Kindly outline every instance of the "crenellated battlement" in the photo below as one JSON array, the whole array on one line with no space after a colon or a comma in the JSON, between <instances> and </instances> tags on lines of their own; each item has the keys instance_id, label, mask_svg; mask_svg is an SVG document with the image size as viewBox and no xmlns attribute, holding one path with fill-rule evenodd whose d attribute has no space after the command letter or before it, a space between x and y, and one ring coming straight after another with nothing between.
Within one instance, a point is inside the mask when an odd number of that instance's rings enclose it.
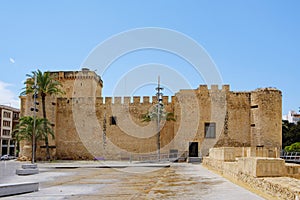
<instances>
[{"instance_id":1,"label":"crenellated battlement","mask_svg":"<svg viewBox=\"0 0 300 200\"><path fill-rule=\"evenodd\" d=\"M154 104L158 101L156 96L149 97L151 96L142 96L144 97L136 96L130 97L126 96L128 97L95 97L97 98L91 97L73 97L69 98L63 97L57 98L58 102L63 104L74 103L72 104L80 103L89 104L94 103L102 105L129 105L127 104L136 105ZM175 101L175 97L171 95L171 98L168 96L163 96L163 104L167 105L171 104ZM169 99L171 99L172 100L170 102Z\"/></svg>"},{"instance_id":2,"label":"crenellated battlement","mask_svg":"<svg viewBox=\"0 0 300 200\"><path fill-rule=\"evenodd\" d=\"M82 71L65 71L51 72L51 76L52 76L56 79L61 80L59 81L66 80L75 80L79 79L80 80L89 79L94 80L102 85L103 85L103 82L100 76L95 73L95 71L91 71L87 68L83 68Z\"/></svg>"},{"instance_id":3,"label":"crenellated battlement","mask_svg":"<svg viewBox=\"0 0 300 200\"><path fill-rule=\"evenodd\" d=\"M207 85L198 85L200 86L196 89L199 91L205 91L218 92L216 91L229 92L230 90L230 86L228 85L222 85L221 87L218 85L210 85L210 87Z\"/></svg>"},{"instance_id":4,"label":"crenellated battlement","mask_svg":"<svg viewBox=\"0 0 300 200\"><path fill-rule=\"evenodd\" d=\"M173 96L163 96L163 104L167 105L170 104L174 104L177 100L179 96L192 95L196 93L208 93L206 94L213 93L229 93L235 96L250 96L257 93L275 93L273 94L280 93L281 95L281 91L275 88L262 88L251 91L240 91L238 92L234 91L230 91L229 85L222 85L222 88L218 85L210 85L212 86L204 85L200 85L196 90L190 89L183 89L178 92ZM85 103L90 103L94 101L98 104L109 105L129 105L127 104L137 105L154 104L158 101L156 96L127 96L123 97L95 97L80 97L58 98L60 102L76 103L80 102ZM63 73L68 77L68 71ZM91 72L88 70L87 74ZM69 72L73 74L76 72Z\"/></svg>"}]
</instances>

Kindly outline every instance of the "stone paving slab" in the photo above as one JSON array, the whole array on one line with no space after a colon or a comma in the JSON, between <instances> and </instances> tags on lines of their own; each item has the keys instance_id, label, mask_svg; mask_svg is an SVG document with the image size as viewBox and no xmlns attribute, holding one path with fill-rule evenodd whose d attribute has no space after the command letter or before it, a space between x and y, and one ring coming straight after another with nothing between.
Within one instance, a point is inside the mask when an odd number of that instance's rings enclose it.
<instances>
[{"instance_id":1,"label":"stone paving slab","mask_svg":"<svg viewBox=\"0 0 300 200\"><path fill-rule=\"evenodd\" d=\"M205 169L199 164L173 163L169 168L149 167L107 168L57 168L49 167L47 163L43 164L38 164L40 172L39 174L24 177L17 176L7 177L1 180L8 181L13 180L18 182L22 181L24 182L30 180L40 182L40 188L38 192L19 195L18 196L4 197L3 199L33 200L38 199L111 199L115 200L132 199L221 199L237 200L241 199L248 200L255 200L264 199L232 183L226 179Z\"/></svg>"}]
</instances>

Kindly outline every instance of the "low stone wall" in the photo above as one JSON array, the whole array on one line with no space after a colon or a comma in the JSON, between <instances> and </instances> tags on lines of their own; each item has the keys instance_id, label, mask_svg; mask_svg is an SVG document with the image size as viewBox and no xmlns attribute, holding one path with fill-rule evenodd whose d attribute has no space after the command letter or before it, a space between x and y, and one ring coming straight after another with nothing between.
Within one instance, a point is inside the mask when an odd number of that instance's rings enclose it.
<instances>
[{"instance_id":1,"label":"low stone wall","mask_svg":"<svg viewBox=\"0 0 300 200\"><path fill-rule=\"evenodd\" d=\"M220 147L218 148L211 148L209 151L209 157L218 160L222 160L227 162L236 160L236 158L245 157L262 157L275 158L279 158L279 150L276 148L271 148L251 147Z\"/></svg>"},{"instance_id":2,"label":"low stone wall","mask_svg":"<svg viewBox=\"0 0 300 200\"><path fill-rule=\"evenodd\" d=\"M224 162L223 165L223 175L226 176L236 178L238 177L238 171L239 167L237 162Z\"/></svg>"},{"instance_id":3,"label":"low stone wall","mask_svg":"<svg viewBox=\"0 0 300 200\"><path fill-rule=\"evenodd\" d=\"M223 166L224 162L219 160L212 159L208 157L204 157L202 161L202 163L203 165L208 167L209 168L210 168L219 172L223 172Z\"/></svg>"},{"instance_id":4,"label":"low stone wall","mask_svg":"<svg viewBox=\"0 0 300 200\"><path fill-rule=\"evenodd\" d=\"M300 165L298 164L286 163L285 165L287 176L295 178L300 179Z\"/></svg>"},{"instance_id":5,"label":"low stone wall","mask_svg":"<svg viewBox=\"0 0 300 200\"><path fill-rule=\"evenodd\" d=\"M294 178L288 177L270 177L258 178L240 171L240 167L238 162L225 162L212 159L205 157L203 160L203 165L209 169L216 171L221 174L225 177L236 182L246 184L248 187L272 197L271 199L298 200L300 197L300 180Z\"/></svg>"},{"instance_id":6,"label":"low stone wall","mask_svg":"<svg viewBox=\"0 0 300 200\"><path fill-rule=\"evenodd\" d=\"M221 174L225 177L229 179L242 184L259 192L272 197L269 199L281 199L300 200L300 180L294 178L300 178L300 165L294 164L285 164L284 160L279 158L255 157L243 157L232 159L232 151L237 156L239 156L239 152L246 153L245 155L249 156L249 152L251 148L247 149L214 148L216 149L210 150L212 156L203 158L203 165ZM265 152L265 154L271 151L266 151L262 149L260 152ZM252 152L253 154L255 149L252 148ZM273 150L273 156L276 157L276 156ZM230 155L223 155L227 153Z\"/></svg>"}]
</instances>

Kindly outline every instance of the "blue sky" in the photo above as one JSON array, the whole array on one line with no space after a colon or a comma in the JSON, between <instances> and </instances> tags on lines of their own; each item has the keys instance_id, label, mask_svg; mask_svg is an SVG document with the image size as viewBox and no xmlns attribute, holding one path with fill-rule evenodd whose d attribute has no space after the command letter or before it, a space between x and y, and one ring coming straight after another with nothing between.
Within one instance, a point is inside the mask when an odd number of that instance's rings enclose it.
<instances>
[{"instance_id":1,"label":"blue sky","mask_svg":"<svg viewBox=\"0 0 300 200\"><path fill-rule=\"evenodd\" d=\"M114 35L132 29L147 27L159 27L177 31L191 38L204 48L214 61L221 75L223 82L231 85L231 90L245 91L263 87L275 87L283 91L283 114L290 110L297 110L300 105L299 83L300 67L300 1L284 1L264 0L240 1L236 0L218 1L177 1L173 0L155 1L38 1L1 1L0 3L0 103L18 106L18 96L25 80L25 75L38 68L42 70L78 70L91 51L99 44ZM200 84L205 84L202 78L194 73L191 66L183 60L169 53L155 50L143 50L125 55L113 63L109 69L102 76L104 83L103 96L111 96L115 83L128 71L146 63L158 63L166 65L174 69L188 80L192 88L196 88ZM149 85L145 90L139 89L133 93L136 95L153 95ZM167 90L165 94L170 94L174 91ZM154 82L157 77L153 77Z\"/></svg>"}]
</instances>

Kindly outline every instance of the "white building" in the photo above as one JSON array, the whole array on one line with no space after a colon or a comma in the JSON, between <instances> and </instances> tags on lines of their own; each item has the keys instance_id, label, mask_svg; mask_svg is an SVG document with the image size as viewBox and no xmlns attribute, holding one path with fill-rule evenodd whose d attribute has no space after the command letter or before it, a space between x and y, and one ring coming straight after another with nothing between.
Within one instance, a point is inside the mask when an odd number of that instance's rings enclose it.
<instances>
[{"instance_id":1,"label":"white building","mask_svg":"<svg viewBox=\"0 0 300 200\"><path fill-rule=\"evenodd\" d=\"M288 114L283 116L283 120L287 120L290 124L291 123L297 124L298 121L300 121L300 114L295 112L296 111L289 111Z\"/></svg>"}]
</instances>

